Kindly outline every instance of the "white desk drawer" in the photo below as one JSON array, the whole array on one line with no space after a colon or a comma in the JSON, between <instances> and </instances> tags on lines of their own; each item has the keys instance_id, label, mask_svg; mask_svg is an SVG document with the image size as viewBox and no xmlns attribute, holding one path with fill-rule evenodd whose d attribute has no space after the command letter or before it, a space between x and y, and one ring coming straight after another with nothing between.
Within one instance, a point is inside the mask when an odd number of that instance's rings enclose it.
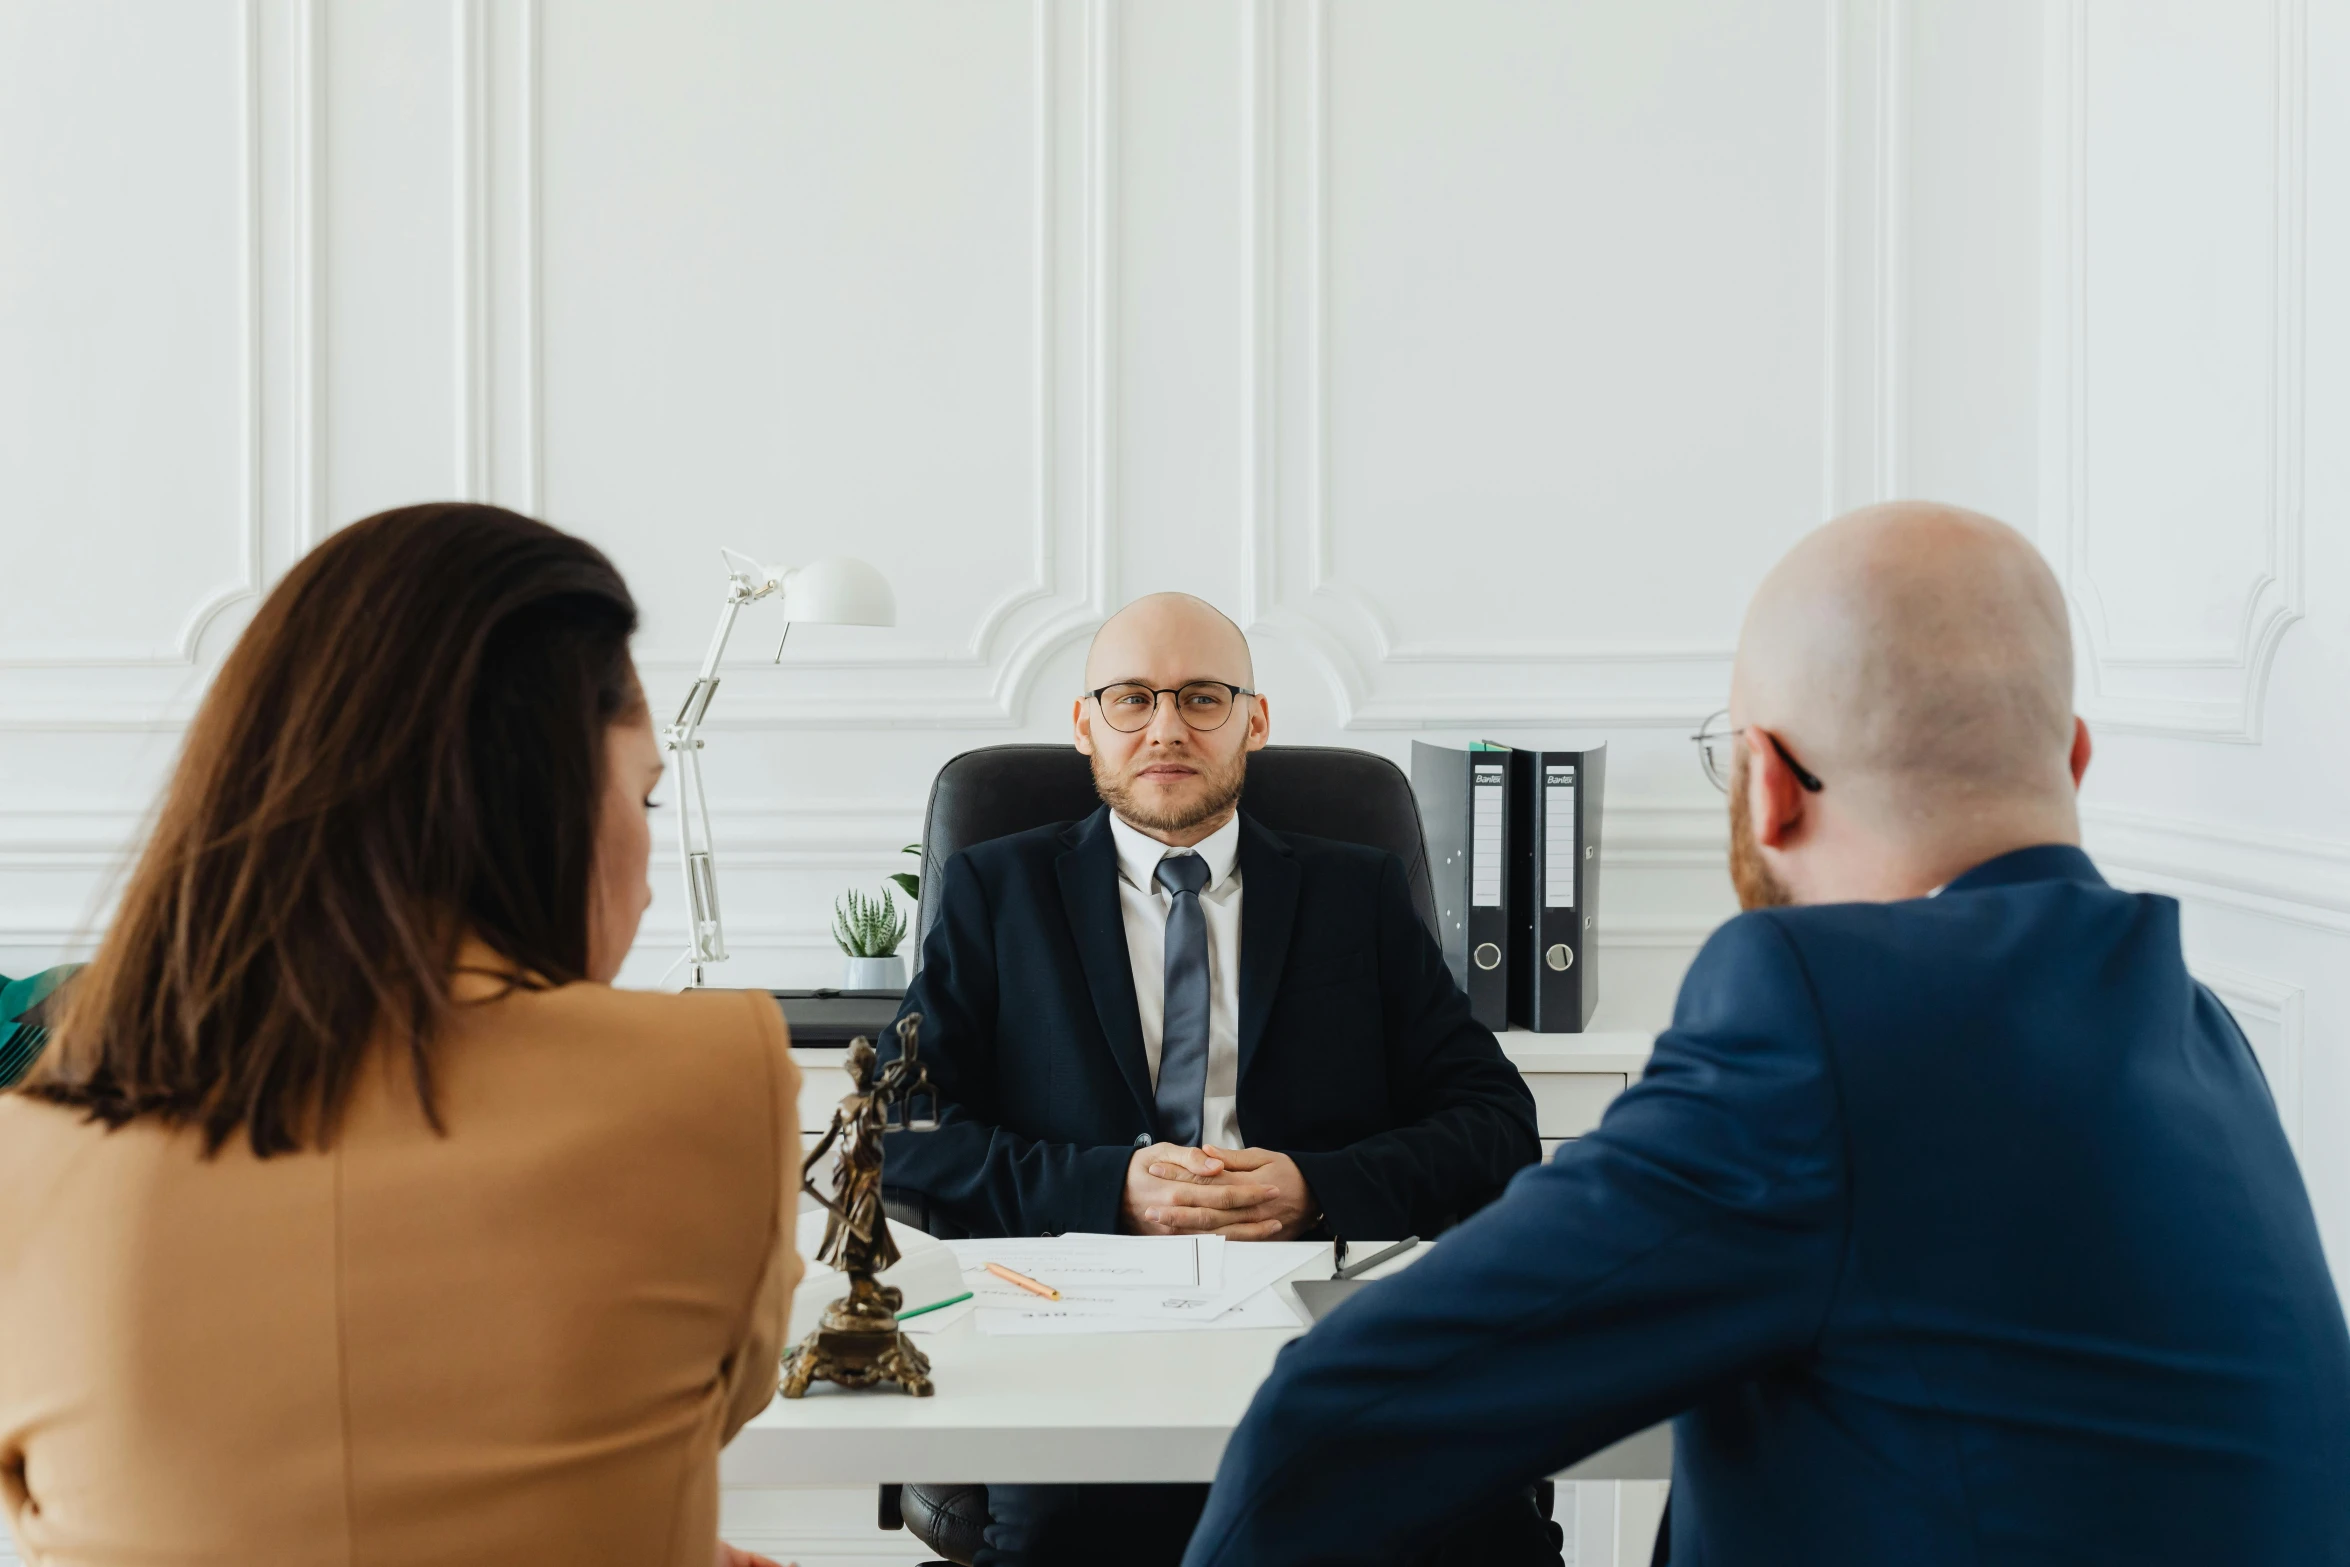
<instances>
[{"instance_id":1,"label":"white desk drawer","mask_svg":"<svg viewBox=\"0 0 2350 1567\"><path fill-rule=\"evenodd\" d=\"M1626 1088L1628 1077L1625 1073L1593 1072L1525 1072L1523 1076L1535 1099L1539 1137L1548 1140L1571 1138L1582 1135L1597 1126L1609 1103Z\"/></svg>"}]
</instances>

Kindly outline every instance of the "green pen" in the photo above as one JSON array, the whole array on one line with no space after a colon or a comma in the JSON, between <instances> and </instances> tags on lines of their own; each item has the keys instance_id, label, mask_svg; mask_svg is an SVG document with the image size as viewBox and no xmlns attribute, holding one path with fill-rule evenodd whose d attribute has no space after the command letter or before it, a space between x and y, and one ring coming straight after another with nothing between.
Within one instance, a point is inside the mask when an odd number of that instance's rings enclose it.
<instances>
[{"instance_id":1,"label":"green pen","mask_svg":"<svg viewBox=\"0 0 2350 1567\"><path fill-rule=\"evenodd\" d=\"M897 1321L902 1321L951 1306L973 1298L972 1292L966 1291L960 1294L916 1308L896 1313Z\"/></svg>"}]
</instances>

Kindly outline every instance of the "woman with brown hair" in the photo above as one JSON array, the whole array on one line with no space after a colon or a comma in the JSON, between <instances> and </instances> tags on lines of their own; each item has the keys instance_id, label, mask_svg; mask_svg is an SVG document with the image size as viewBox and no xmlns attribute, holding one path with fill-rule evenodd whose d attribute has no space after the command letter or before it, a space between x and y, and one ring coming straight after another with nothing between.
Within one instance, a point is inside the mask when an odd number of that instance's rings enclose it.
<instances>
[{"instance_id":1,"label":"woman with brown hair","mask_svg":"<svg viewBox=\"0 0 2350 1567\"><path fill-rule=\"evenodd\" d=\"M763 993L644 994L610 988L648 902L648 796L661 762L628 649L636 607L611 563L584 541L494 507L445 503L386 512L338 532L270 593L206 696L120 909L26 1084L0 1100L0 1503L29 1562L711 1563L716 1546L717 1449L771 1397L798 1260L791 1243L798 1166L797 1080L778 1010Z\"/></svg>"}]
</instances>

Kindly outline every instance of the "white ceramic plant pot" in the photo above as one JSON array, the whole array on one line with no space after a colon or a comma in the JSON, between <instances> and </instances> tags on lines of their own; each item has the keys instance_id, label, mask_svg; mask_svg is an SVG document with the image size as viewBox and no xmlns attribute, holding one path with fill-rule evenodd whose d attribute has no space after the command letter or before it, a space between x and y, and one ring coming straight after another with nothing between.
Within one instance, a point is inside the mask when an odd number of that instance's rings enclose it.
<instances>
[{"instance_id":1,"label":"white ceramic plant pot","mask_svg":"<svg viewBox=\"0 0 2350 1567\"><path fill-rule=\"evenodd\" d=\"M903 958L896 955L882 957L844 956L843 990L861 990L902 989L906 982Z\"/></svg>"}]
</instances>

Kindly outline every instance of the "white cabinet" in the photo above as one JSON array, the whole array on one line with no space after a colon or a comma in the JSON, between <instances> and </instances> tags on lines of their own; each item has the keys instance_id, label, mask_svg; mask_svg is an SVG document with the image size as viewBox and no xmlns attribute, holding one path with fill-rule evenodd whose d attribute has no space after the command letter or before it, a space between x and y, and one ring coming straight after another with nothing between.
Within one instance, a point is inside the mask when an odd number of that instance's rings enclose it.
<instances>
[{"instance_id":1,"label":"white cabinet","mask_svg":"<svg viewBox=\"0 0 2350 1567\"><path fill-rule=\"evenodd\" d=\"M1576 1034L1540 1034L1514 1029L1500 1036L1504 1052L1520 1070L1535 1099L1538 1131L1546 1159L1563 1142L1583 1135L1596 1127L1611 1101L1644 1071L1653 1039L1646 1033L1617 1031Z\"/></svg>"}]
</instances>

